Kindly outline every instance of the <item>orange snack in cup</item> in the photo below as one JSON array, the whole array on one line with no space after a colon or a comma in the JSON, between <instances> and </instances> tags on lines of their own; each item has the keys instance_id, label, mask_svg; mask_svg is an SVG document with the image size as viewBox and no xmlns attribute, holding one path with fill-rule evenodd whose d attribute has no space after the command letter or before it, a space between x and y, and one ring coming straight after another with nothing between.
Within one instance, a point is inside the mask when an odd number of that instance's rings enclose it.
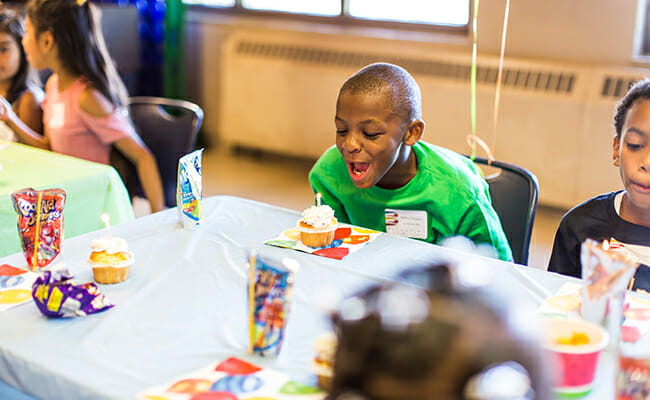
<instances>
[{"instance_id":1,"label":"orange snack in cup","mask_svg":"<svg viewBox=\"0 0 650 400\"><path fill-rule=\"evenodd\" d=\"M583 345L589 343L589 338L587 334L583 332L575 332L569 337L559 337L556 339L556 343L562 345Z\"/></svg>"}]
</instances>

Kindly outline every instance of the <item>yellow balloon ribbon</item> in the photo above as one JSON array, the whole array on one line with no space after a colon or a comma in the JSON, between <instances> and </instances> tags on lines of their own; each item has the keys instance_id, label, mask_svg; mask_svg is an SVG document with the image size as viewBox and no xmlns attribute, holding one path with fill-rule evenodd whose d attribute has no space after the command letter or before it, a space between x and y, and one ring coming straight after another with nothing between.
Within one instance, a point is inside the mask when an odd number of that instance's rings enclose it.
<instances>
[{"instance_id":1,"label":"yellow balloon ribbon","mask_svg":"<svg viewBox=\"0 0 650 400\"><path fill-rule=\"evenodd\" d=\"M472 62L471 66L470 87L470 107L471 129L471 137L476 138L476 83L477 61L477 38L478 34L477 32L478 20L479 0L474 0L474 9L472 26L473 32ZM471 157L473 160L476 156L476 145L474 140L471 145L472 149Z\"/></svg>"},{"instance_id":2,"label":"yellow balloon ribbon","mask_svg":"<svg viewBox=\"0 0 650 400\"><path fill-rule=\"evenodd\" d=\"M495 95L493 127L493 135L490 155L494 154L497 136L497 129L500 100L500 94L502 83L503 66L508 23L510 0L506 0L502 36L497 78Z\"/></svg>"},{"instance_id":3,"label":"yellow balloon ribbon","mask_svg":"<svg viewBox=\"0 0 650 400\"><path fill-rule=\"evenodd\" d=\"M497 136L497 130L501 88L502 84L503 66L509 14L510 0L506 0L502 36L496 86L493 120L493 127L492 144L489 148L476 134L476 84L477 62L477 37L478 15L478 0L474 4L473 29L473 43L471 73L471 134L467 136L467 142L472 148L471 159L476 158L476 147L477 142L487 154L487 158L490 163L495 160L494 155Z\"/></svg>"}]
</instances>

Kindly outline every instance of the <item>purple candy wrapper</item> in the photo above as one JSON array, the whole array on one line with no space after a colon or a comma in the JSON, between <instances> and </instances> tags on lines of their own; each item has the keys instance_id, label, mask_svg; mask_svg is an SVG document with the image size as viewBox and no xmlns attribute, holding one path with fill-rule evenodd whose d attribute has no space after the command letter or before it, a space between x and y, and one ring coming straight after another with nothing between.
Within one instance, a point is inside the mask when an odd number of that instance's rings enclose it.
<instances>
[{"instance_id":1,"label":"purple candy wrapper","mask_svg":"<svg viewBox=\"0 0 650 400\"><path fill-rule=\"evenodd\" d=\"M33 285L32 296L38 308L45 316L53 318L82 316L103 311L113 306L95 284L91 282L78 285L74 284L70 275L65 271L42 271Z\"/></svg>"}]
</instances>

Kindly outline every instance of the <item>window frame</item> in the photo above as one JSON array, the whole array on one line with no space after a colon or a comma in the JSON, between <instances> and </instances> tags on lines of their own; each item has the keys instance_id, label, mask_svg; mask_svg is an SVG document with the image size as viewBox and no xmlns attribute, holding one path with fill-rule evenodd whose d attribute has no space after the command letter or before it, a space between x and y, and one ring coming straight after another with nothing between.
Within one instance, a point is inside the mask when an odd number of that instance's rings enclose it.
<instances>
[{"instance_id":1,"label":"window frame","mask_svg":"<svg viewBox=\"0 0 650 400\"><path fill-rule=\"evenodd\" d=\"M194 11L207 12L219 15L230 16L239 16L257 18L273 18L277 20L285 20L295 22L306 22L330 24L345 27L359 27L389 29L403 31L446 33L464 35L468 34L471 30L471 24L474 0L469 0L469 16L466 24L459 26L439 24L430 24L390 21L365 19L353 17L345 14L346 0L341 0L341 13L337 16L328 16L314 15L276 11L267 11L246 9L242 5L240 0L235 0L235 5L231 7L212 6L203 4L193 4L183 3L187 10Z\"/></svg>"}]
</instances>

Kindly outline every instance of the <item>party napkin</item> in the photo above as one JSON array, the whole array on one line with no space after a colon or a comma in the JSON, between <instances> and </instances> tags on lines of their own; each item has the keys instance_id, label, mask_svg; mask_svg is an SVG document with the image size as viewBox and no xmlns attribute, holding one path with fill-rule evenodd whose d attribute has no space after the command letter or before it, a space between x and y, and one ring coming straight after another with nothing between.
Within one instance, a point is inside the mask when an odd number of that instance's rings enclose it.
<instances>
[{"instance_id":1,"label":"party napkin","mask_svg":"<svg viewBox=\"0 0 650 400\"><path fill-rule=\"evenodd\" d=\"M623 314L624 320L621 330L621 339L627 342L635 342L642 336L650 331L650 296L640 293L628 291L625 297L625 302ZM580 316L581 295L582 285L578 283L566 282L557 292L554 296L547 298L538 309L538 313L549 316Z\"/></svg>"},{"instance_id":2,"label":"party napkin","mask_svg":"<svg viewBox=\"0 0 650 400\"><path fill-rule=\"evenodd\" d=\"M32 297L32 285L38 276L36 273L11 266L6 263L0 266L0 312L24 303L30 301Z\"/></svg>"},{"instance_id":3,"label":"party napkin","mask_svg":"<svg viewBox=\"0 0 650 400\"><path fill-rule=\"evenodd\" d=\"M336 230L333 242L329 245L321 248L314 248L304 245L300 240L300 232L294 228L286 230L275 238L264 242L266 244L278 247L288 248L321 256L340 260L349 254L359 250L367 244L380 236L383 232L368 229L345 224L340 224Z\"/></svg>"},{"instance_id":4,"label":"party napkin","mask_svg":"<svg viewBox=\"0 0 650 400\"><path fill-rule=\"evenodd\" d=\"M274 370L260 367L237 358L232 357L220 362L212 363L202 368L183 375L165 384L150 388L139 394L137 398L141 400L193 400L203 399L207 400L270 399L321 400L326 395L317 389L292 381L286 375Z\"/></svg>"}]
</instances>

